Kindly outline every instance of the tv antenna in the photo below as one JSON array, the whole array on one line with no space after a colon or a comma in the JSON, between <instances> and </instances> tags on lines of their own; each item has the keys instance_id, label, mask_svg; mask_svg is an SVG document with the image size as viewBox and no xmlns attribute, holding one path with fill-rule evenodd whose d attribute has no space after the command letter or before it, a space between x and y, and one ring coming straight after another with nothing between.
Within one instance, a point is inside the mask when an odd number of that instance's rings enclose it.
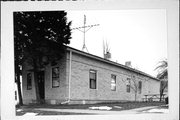
<instances>
[{"instance_id":1,"label":"tv antenna","mask_svg":"<svg viewBox=\"0 0 180 120\"><path fill-rule=\"evenodd\" d=\"M90 29L95 26L99 26L99 24L90 25L86 26L86 17L84 14L84 25L81 27L74 28L71 30L75 30L76 29L82 32L83 32L83 44L82 51L86 50L88 53L89 53L85 43L85 33ZM86 29L87 28L89 29ZM82 29L83 29L83 30L82 31Z\"/></svg>"}]
</instances>

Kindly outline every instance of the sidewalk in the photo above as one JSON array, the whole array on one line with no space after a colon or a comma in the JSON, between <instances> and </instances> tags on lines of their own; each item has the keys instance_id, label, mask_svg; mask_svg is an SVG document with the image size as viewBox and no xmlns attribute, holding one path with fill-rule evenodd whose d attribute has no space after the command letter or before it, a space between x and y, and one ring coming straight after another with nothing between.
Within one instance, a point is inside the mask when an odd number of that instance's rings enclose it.
<instances>
[{"instance_id":1,"label":"sidewalk","mask_svg":"<svg viewBox=\"0 0 180 120\"><path fill-rule=\"evenodd\" d=\"M106 104L96 105L92 105L78 106L80 105L74 106L76 105L69 106L63 105L65 106L50 106L46 105L38 106L22 106L21 108L17 108L16 113L16 115L20 116L29 115L35 116L40 115L105 115L130 114L139 114L158 113L167 113L169 112L168 105L162 104L151 104L153 105L145 104L138 104L136 103L135 105L130 103L127 104L125 103L121 104ZM143 105L148 105L150 106L143 107ZM140 108L137 108L138 107Z\"/></svg>"},{"instance_id":2,"label":"sidewalk","mask_svg":"<svg viewBox=\"0 0 180 120\"><path fill-rule=\"evenodd\" d=\"M151 109L155 109L158 107L156 106L153 106L149 107L145 107L128 110L116 111L111 111L97 110L81 109L60 109L44 108L37 108L34 110L47 111L61 112L70 113L81 113L92 114L101 115L99 114L104 115L108 115L112 114L110 115L119 114L133 114L142 113L142 111L146 111Z\"/></svg>"}]
</instances>

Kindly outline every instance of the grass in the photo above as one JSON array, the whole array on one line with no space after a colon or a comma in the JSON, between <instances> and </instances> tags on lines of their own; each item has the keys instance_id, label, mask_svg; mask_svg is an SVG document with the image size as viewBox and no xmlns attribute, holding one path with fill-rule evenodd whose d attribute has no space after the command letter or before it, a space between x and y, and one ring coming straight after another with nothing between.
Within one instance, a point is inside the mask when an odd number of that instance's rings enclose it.
<instances>
[{"instance_id":1,"label":"grass","mask_svg":"<svg viewBox=\"0 0 180 120\"><path fill-rule=\"evenodd\" d=\"M18 116L21 116L27 113L37 113L37 115L87 115L87 113L75 113L63 112L49 111L43 111L30 109L27 110L27 109L20 112L16 112L17 117Z\"/></svg>"},{"instance_id":2,"label":"grass","mask_svg":"<svg viewBox=\"0 0 180 120\"><path fill-rule=\"evenodd\" d=\"M136 108L146 107L151 106L162 106L166 104L162 102L118 102L114 103L103 103L93 104L89 104L81 105L83 104L69 105L49 105L45 104L39 105L35 104L31 105L26 105L17 107L16 109L22 109L22 111L18 112L16 112L16 115L22 115L28 112L34 112L39 114L37 115L82 115L82 113L71 113L59 112L45 111L33 110L36 108L44 108L61 109L90 109L88 108L94 106L96 107L101 106L105 106L112 107L111 111L117 111L128 110ZM122 108L117 108L120 107Z\"/></svg>"}]
</instances>

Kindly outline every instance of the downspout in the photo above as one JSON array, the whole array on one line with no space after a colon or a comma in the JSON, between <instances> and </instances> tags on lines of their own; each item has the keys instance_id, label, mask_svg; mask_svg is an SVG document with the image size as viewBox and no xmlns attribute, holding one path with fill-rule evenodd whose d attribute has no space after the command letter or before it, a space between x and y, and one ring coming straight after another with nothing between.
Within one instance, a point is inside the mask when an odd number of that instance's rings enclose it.
<instances>
[{"instance_id":1,"label":"downspout","mask_svg":"<svg viewBox=\"0 0 180 120\"><path fill-rule=\"evenodd\" d=\"M64 102L60 103L62 104L66 104L70 102L70 96L71 98L70 94L70 90L71 76L71 69L72 55L72 51L70 50L69 63L69 74L68 79L69 77L68 82L68 86L69 84L68 89L68 100Z\"/></svg>"},{"instance_id":2,"label":"downspout","mask_svg":"<svg viewBox=\"0 0 180 120\"><path fill-rule=\"evenodd\" d=\"M71 86L70 87L71 83L71 69L72 57L72 51L70 51L69 66L69 97L68 101L70 102L70 96L71 98L70 94L70 90Z\"/></svg>"}]
</instances>

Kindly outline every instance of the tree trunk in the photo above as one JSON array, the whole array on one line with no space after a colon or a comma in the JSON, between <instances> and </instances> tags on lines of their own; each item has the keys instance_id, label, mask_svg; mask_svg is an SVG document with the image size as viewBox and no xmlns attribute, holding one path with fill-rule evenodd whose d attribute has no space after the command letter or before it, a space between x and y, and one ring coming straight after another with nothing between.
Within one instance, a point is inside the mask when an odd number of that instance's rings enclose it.
<instances>
[{"instance_id":1,"label":"tree trunk","mask_svg":"<svg viewBox=\"0 0 180 120\"><path fill-rule=\"evenodd\" d=\"M160 92L160 103L162 101L162 97L164 90L165 89L161 89Z\"/></svg>"},{"instance_id":2,"label":"tree trunk","mask_svg":"<svg viewBox=\"0 0 180 120\"><path fill-rule=\"evenodd\" d=\"M135 91L135 101L137 101L137 91Z\"/></svg>"},{"instance_id":3,"label":"tree trunk","mask_svg":"<svg viewBox=\"0 0 180 120\"><path fill-rule=\"evenodd\" d=\"M164 92L164 90L166 87L166 83L163 81L161 81L160 86L160 101L162 101L162 96Z\"/></svg>"},{"instance_id":4,"label":"tree trunk","mask_svg":"<svg viewBox=\"0 0 180 120\"><path fill-rule=\"evenodd\" d=\"M19 101L19 105L22 106L23 105L23 101L22 97L21 88L20 75L20 67L18 65L17 67L16 79L17 83L18 93Z\"/></svg>"},{"instance_id":5,"label":"tree trunk","mask_svg":"<svg viewBox=\"0 0 180 120\"><path fill-rule=\"evenodd\" d=\"M34 77L35 89L36 99L36 103L40 103L40 96L38 82L37 74L38 70L36 60L33 60L34 73Z\"/></svg>"},{"instance_id":6,"label":"tree trunk","mask_svg":"<svg viewBox=\"0 0 180 120\"><path fill-rule=\"evenodd\" d=\"M160 103L162 100L162 93L161 95L162 92L160 90Z\"/></svg>"}]
</instances>

